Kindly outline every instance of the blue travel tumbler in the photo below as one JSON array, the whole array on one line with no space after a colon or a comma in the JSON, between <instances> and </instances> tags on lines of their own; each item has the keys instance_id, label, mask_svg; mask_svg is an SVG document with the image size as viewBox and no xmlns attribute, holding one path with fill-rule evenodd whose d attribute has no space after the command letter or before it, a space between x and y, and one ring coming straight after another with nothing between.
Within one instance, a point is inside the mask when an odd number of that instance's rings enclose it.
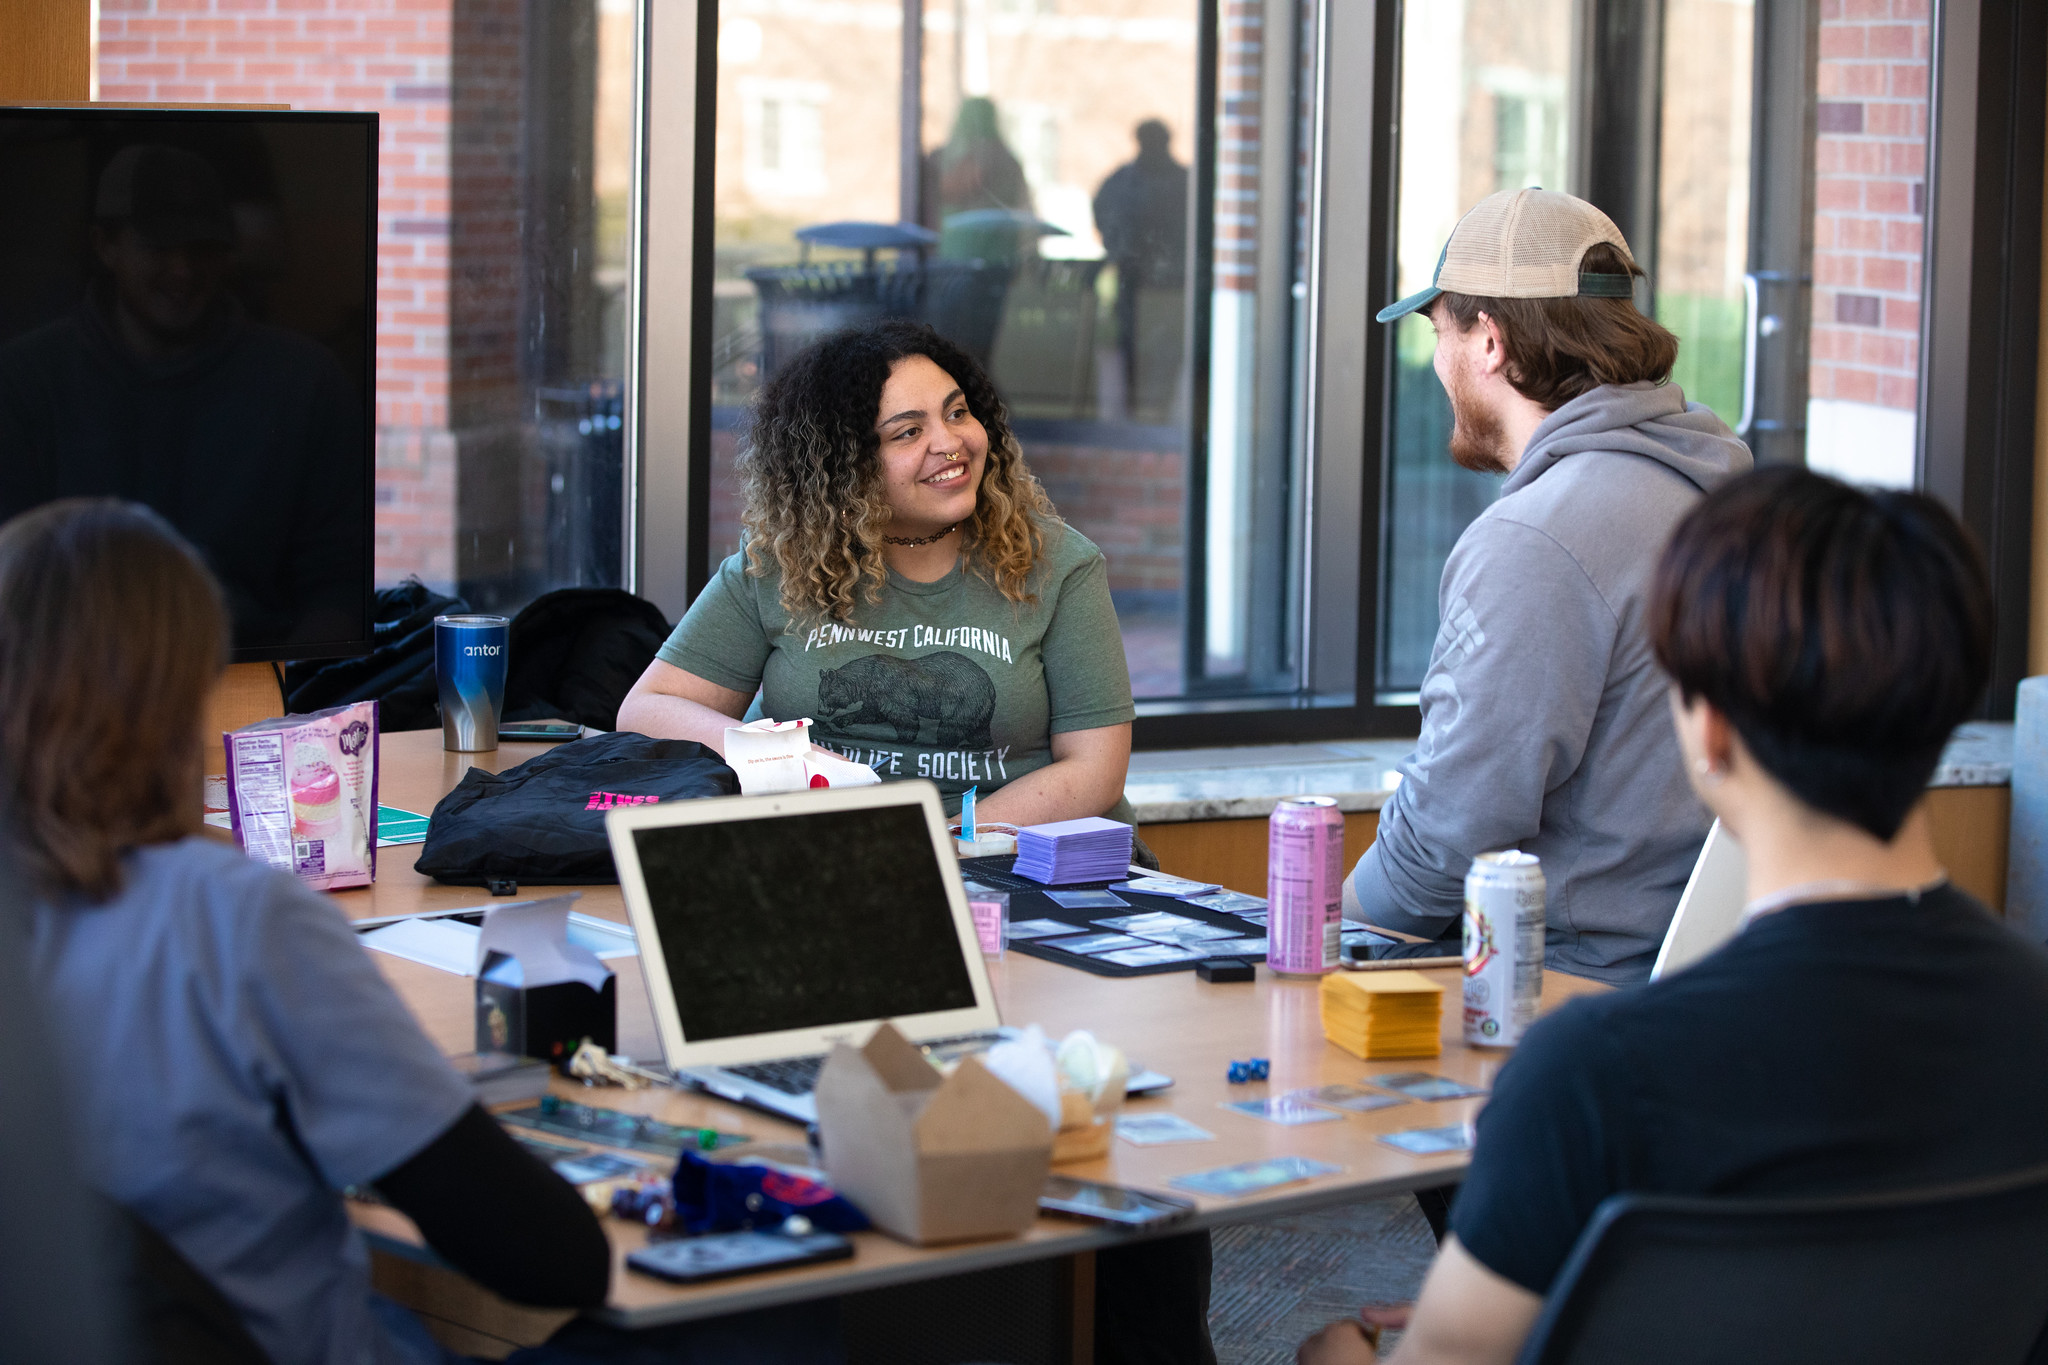
<instances>
[{"instance_id":1,"label":"blue travel tumbler","mask_svg":"<svg viewBox=\"0 0 2048 1365\"><path fill-rule=\"evenodd\" d=\"M492 751L498 747L498 728L504 700L508 660L509 620L505 616L466 614L435 617L435 665L446 750L458 752Z\"/></svg>"}]
</instances>

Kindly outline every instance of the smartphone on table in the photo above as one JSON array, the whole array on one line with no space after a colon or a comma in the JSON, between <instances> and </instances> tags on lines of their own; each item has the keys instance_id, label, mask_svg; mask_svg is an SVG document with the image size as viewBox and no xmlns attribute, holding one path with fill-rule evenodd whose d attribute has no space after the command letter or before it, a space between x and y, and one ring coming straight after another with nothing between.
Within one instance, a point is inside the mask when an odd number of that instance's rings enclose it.
<instances>
[{"instance_id":1,"label":"smartphone on table","mask_svg":"<svg viewBox=\"0 0 2048 1365\"><path fill-rule=\"evenodd\" d=\"M1047 1178L1038 1206L1045 1212L1136 1229L1154 1227L1190 1216L1196 1210L1193 1202L1119 1186L1054 1175Z\"/></svg>"},{"instance_id":2,"label":"smartphone on table","mask_svg":"<svg viewBox=\"0 0 2048 1365\"><path fill-rule=\"evenodd\" d=\"M580 738L584 729L579 723L549 720L536 721L500 721L497 735L501 742L559 742Z\"/></svg>"},{"instance_id":3,"label":"smartphone on table","mask_svg":"<svg viewBox=\"0 0 2048 1365\"><path fill-rule=\"evenodd\" d=\"M703 1235L654 1243L629 1254L627 1262L630 1268L674 1282L692 1283L805 1264L850 1258L854 1250L852 1241L838 1234L825 1232L791 1235L775 1232L741 1231Z\"/></svg>"}]
</instances>

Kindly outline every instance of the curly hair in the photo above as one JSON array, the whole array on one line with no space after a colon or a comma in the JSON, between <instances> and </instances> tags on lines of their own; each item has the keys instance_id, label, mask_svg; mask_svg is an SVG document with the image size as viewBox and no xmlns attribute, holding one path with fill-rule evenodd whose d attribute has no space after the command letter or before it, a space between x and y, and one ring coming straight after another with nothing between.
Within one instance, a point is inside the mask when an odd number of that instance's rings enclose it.
<instances>
[{"instance_id":1,"label":"curly hair","mask_svg":"<svg viewBox=\"0 0 2048 1365\"><path fill-rule=\"evenodd\" d=\"M876 422L883 387L897 361L924 355L953 378L990 442L974 512L965 525L968 566L1013 602L1034 601L1029 582L1058 518L1050 501L1025 464L1004 405L982 366L971 354L922 323L893 319L836 332L805 347L780 368L756 399L746 441L738 456L749 574L765 578L771 562L780 570L780 604L793 620L850 622L859 602L879 603L886 578L882 536L890 520Z\"/></svg>"}]
</instances>

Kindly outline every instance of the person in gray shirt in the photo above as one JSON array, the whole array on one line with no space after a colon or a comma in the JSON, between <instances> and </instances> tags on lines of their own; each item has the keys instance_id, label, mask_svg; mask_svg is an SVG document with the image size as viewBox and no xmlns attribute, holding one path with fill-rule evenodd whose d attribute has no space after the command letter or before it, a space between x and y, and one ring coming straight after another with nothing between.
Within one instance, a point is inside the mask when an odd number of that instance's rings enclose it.
<instances>
[{"instance_id":1,"label":"person in gray shirt","mask_svg":"<svg viewBox=\"0 0 2048 1365\"><path fill-rule=\"evenodd\" d=\"M331 900L201 832L202 716L230 639L219 588L193 549L150 509L110 499L69 499L23 513L0 528L0 801L9 870L28 900L15 950L46 1024L63 1094L14 1097L20 1121L46 1134L68 1118L85 1185L170 1246L233 1314L249 1349L276 1365L465 1365L408 1312L372 1290L368 1248L344 1206L344 1190L369 1187L411 1220L440 1259L503 1298L535 1308L596 1309L607 1300L613 1254L603 1229L579 1192L514 1142L420 1028ZM842 1361L835 1304L824 1300L629 1335L582 1319L510 1357L514 1365L660 1361L665 1365L831 1365ZM165 1342L183 1359L220 1359L181 1335Z\"/></svg>"},{"instance_id":2,"label":"person in gray shirt","mask_svg":"<svg viewBox=\"0 0 2048 1365\"><path fill-rule=\"evenodd\" d=\"M1645 980L1707 831L1710 818L1688 787L1668 715L1667 689L1644 633L1643 613L1657 557L1676 523L1709 490L1752 467L1752 455L1720 419L1669 381L1679 341L1632 303L1637 268L1619 229L1593 205L1560 193L1524 188L1483 199L1454 228L1430 287L1381 311L1382 323L1424 309L1436 330L1435 368L1454 411L1449 453L1462 467L1507 475L1499 498L1462 533L1446 564L1439 593L1440 625L1420 695L1421 734L1370 846L1346 885L1348 915L1429 939L1458 933L1465 875L1477 853L1516 848L1539 856L1547 883L1547 967L1612 983Z\"/></svg>"}]
</instances>

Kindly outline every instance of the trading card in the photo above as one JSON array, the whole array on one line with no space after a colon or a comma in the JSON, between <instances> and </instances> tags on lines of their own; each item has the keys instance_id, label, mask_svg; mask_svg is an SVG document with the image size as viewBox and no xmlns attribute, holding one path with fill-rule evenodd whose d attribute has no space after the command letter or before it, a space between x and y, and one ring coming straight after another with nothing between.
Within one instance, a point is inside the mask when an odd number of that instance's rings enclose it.
<instances>
[{"instance_id":1,"label":"trading card","mask_svg":"<svg viewBox=\"0 0 2048 1365\"><path fill-rule=\"evenodd\" d=\"M1191 918L1170 913L1156 911L1123 916L1091 920L1093 924L1104 929L1146 936L1149 931L1169 929L1199 922Z\"/></svg>"},{"instance_id":2,"label":"trading card","mask_svg":"<svg viewBox=\"0 0 2048 1365\"><path fill-rule=\"evenodd\" d=\"M1218 884L1198 882L1164 875L1153 875L1111 884L1111 889L1136 893L1173 897L1182 897L1209 893L1221 889Z\"/></svg>"},{"instance_id":3,"label":"trading card","mask_svg":"<svg viewBox=\"0 0 2048 1365\"><path fill-rule=\"evenodd\" d=\"M650 1169L646 1163L627 1159L607 1152L587 1151L574 1156L557 1159L550 1163L552 1170L570 1184L580 1185L624 1175L639 1173Z\"/></svg>"},{"instance_id":4,"label":"trading card","mask_svg":"<svg viewBox=\"0 0 2048 1365\"><path fill-rule=\"evenodd\" d=\"M1129 931L1155 941L1194 946L1213 940L1233 939L1239 936L1234 931L1220 926L1192 921L1182 925L1151 929L1133 929Z\"/></svg>"},{"instance_id":5,"label":"trading card","mask_svg":"<svg viewBox=\"0 0 2048 1365\"><path fill-rule=\"evenodd\" d=\"M1174 1113L1152 1113L1121 1116L1116 1123L1116 1133L1119 1138L1139 1146L1207 1141L1214 1140L1214 1135Z\"/></svg>"},{"instance_id":6,"label":"trading card","mask_svg":"<svg viewBox=\"0 0 2048 1365\"><path fill-rule=\"evenodd\" d=\"M1197 896L1181 897L1189 904L1215 911L1240 914L1246 911L1265 911L1268 903L1264 898L1233 891L1219 891Z\"/></svg>"},{"instance_id":7,"label":"trading card","mask_svg":"<svg viewBox=\"0 0 2048 1365\"><path fill-rule=\"evenodd\" d=\"M1365 944L1373 946L1390 946L1398 941L1369 930L1348 930L1341 933L1341 943L1346 946Z\"/></svg>"},{"instance_id":8,"label":"trading card","mask_svg":"<svg viewBox=\"0 0 2048 1365\"><path fill-rule=\"evenodd\" d=\"M1223 1103L1219 1107L1284 1126L1293 1126L1341 1119L1342 1115L1330 1109L1304 1102L1298 1098L1299 1092L1289 1092L1282 1095L1265 1098Z\"/></svg>"},{"instance_id":9,"label":"trading card","mask_svg":"<svg viewBox=\"0 0 2048 1365\"><path fill-rule=\"evenodd\" d=\"M1103 890L1084 890L1080 891L1050 891L1045 893L1050 900L1066 909L1119 908L1129 908L1129 902L1109 891Z\"/></svg>"},{"instance_id":10,"label":"trading card","mask_svg":"<svg viewBox=\"0 0 2048 1365\"><path fill-rule=\"evenodd\" d=\"M1165 943L1150 943L1145 946L1095 954L1099 960L1125 966L1135 967L1170 964L1191 961L1207 956L1205 953Z\"/></svg>"},{"instance_id":11,"label":"trading card","mask_svg":"<svg viewBox=\"0 0 2048 1365\"><path fill-rule=\"evenodd\" d=\"M1174 1187L1194 1193L1222 1197L1236 1197L1270 1187L1340 1172L1342 1167L1305 1158L1289 1156L1242 1163L1175 1178L1168 1182Z\"/></svg>"},{"instance_id":12,"label":"trading card","mask_svg":"<svg viewBox=\"0 0 2048 1365\"><path fill-rule=\"evenodd\" d=\"M1414 1155L1429 1155L1468 1150L1473 1146L1473 1134L1471 1125L1453 1125L1449 1126L1407 1130L1379 1136L1377 1141Z\"/></svg>"},{"instance_id":13,"label":"trading card","mask_svg":"<svg viewBox=\"0 0 2048 1365\"><path fill-rule=\"evenodd\" d=\"M1192 942L1188 946L1198 949L1204 957L1231 957L1242 958L1267 956L1270 942L1267 938L1234 937L1220 939L1200 940Z\"/></svg>"},{"instance_id":14,"label":"trading card","mask_svg":"<svg viewBox=\"0 0 2048 1365\"><path fill-rule=\"evenodd\" d=\"M1042 918L1009 923L1006 928L1006 938L1013 940L1027 940L1044 938L1075 932L1080 926L1064 921L1048 918Z\"/></svg>"},{"instance_id":15,"label":"trading card","mask_svg":"<svg viewBox=\"0 0 2048 1365\"><path fill-rule=\"evenodd\" d=\"M1113 933L1083 934L1068 938L1051 938L1040 940L1041 946L1054 947L1076 954L1093 956L1116 950L1149 946L1146 940L1123 934Z\"/></svg>"},{"instance_id":16,"label":"trading card","mask_svg":"<svg viewBox=\"0 0 2048 1365\"><path fill-rule=\"evenodd\" d=\"M1252 924L1263 926L1267 925L1269 918L1268 912L1263 910L1252 911L1248 910L1231 912L1238 918Z\"/></svg>"},{"instance_id":17,"label":"trading card","mask_svg":"<svg viewBox=\"0 0 2048 1365\"><path fill-rule=\"evenodd\" d=\"M1366 1090L1347 1084L1331 1084L1286 1092L1279 1098L1293 1098L1305 1102L1351 1112L1368 1112L1409 1102L1398 1095Z\"/></svg>"},{"instance_id":18,"label":"trading card","mask_svg":"<svg viewBox=\"0 0 2048 1365\"><path fill-rule=\"evenodd\" d=\"M1365 930L1371 928L1366 923L1348 918L1342 918L1340 925L1340 929L1347 932Z\"/></svg>"},{"instance_id":19,"label":"trading card","mask_svg":"<svg viewBox=\"0 0 2048 1365\"><path fill-rule=\"evenodd\" d=\"M1396 1092L1418 1101L1431 1101L1453 1099L1489 1094L1486 1088L1470 1086L1450 1078L1419 1072L1385 1073L1365 1078L1365 1084Z\"/></svg>"}]
</instances>

